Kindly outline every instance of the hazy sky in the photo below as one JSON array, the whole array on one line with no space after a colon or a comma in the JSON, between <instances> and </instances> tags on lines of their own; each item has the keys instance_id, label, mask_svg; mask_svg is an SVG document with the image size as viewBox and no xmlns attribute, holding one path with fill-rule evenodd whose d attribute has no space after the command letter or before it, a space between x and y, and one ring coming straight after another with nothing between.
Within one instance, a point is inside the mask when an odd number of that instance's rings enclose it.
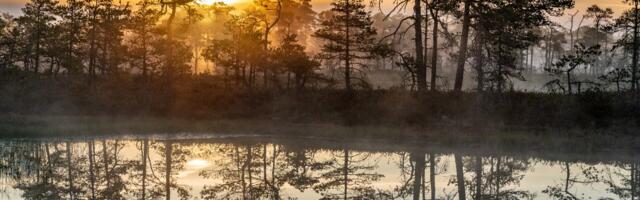
<instances>
[{"instance_id":1,"label":"hazy sky","mask_svg":"<svg viewBox=\"0 0 640 200\"><path fill-rule=\"evenodd\" d=\"M591 5L596 4L602 7L610 7L614 9L617 14L629 7L628 5L623 2L623 0L576 0L576 5L575 9L583 11ZM0 12L7 12L11 14L16 15L20 13L20 9L24 4L28 0L0 0ZM316 10L323 10L328 8L330 0L312 0ZM385 2L389 3L393 2L393 0L386 0ZM251 1L249 0L236 0L239 1ZM123 0L124 3L127 0ZM132 1L137 1L135 0L129 0ZM223 0L228 1L230 0Z\"/></svg>"}]
</instances>

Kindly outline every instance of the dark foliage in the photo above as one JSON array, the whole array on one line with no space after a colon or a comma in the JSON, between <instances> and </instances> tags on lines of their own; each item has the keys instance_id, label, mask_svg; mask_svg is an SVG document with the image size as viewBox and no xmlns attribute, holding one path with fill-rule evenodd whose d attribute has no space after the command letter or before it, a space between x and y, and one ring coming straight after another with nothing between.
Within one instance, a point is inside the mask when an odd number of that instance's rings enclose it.
<instances>
[{"instance_id":1,"label":"dark foliage","mask_svg":"<svg viewBox=\"0 0 640 200\"><path fill-rule=\"evenodd\" d=\"M166 101L166 89L152 81L142 85L140 77L123 75L116 79L100 80L93 85L77 84L76 79L71 77L50 78L17 71L3 71L4 77L0 82L0 112L17 114L86 115L111 115L195 118L234 118L277 119L302 122L306 121L354 124L376 124L430 126L526 127L587 127L606 128L614 125L635 126L639 108L631 93L613 93L597 91L590 91L575 95L509 92L505 93L486 93L482 95L474 93L429 93L421 95L403 90L358 90L350 92L342 90L325 89L257 90L225 89L221 77L208 75L189 76L175 82L174 101Z\"/></svg>"}]
</instances>

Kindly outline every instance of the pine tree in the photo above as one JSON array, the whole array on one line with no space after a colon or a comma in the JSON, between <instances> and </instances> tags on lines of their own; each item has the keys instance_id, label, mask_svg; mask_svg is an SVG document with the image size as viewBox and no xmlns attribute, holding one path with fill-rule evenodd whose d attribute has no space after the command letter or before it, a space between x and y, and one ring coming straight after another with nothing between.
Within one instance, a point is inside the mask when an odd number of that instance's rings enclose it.
<instances>
[{"instance_id":1,"label":"pine tree","mask_svg":"<svg viewBox=\"0 0 640 200\"><path fill-rule=\"evenodd\" d=\"M129 45L130 61L132 66L139 69L144 80L148 80L153 74L155 71L149 68L153 66L152 61L152 56L151 41L154 37L152 31L160 16L158 10L150 8L151 2L144 0L138 3L138 9L133 13L130 25L130 29L133 34L133 39L128 43Z\"/></svg>"},{"instance_id":2,"label":"pine tree","mask_svg":"<svg viewBox=\"0 0 640 200\"><path fill-rule=\"evenodd\" d=\"M264 55L267 55L263 48L263 34L253 26L253 20L249 17L242 16L234 18L228 22L225 28L229 33L230 39L214 39L210 41L208 45L204 50L202 54L204 58L211 61L222 68L224 79L232 78L237 86L253 87L255 80L255 68L252 66L257 66L264 63Z\"/></svg>"},{"instance_id":3,"label":"pine tree","mask_svg":"<svg viewBox=\"0 0 640 200\"><path fill-rule=\"evenodd\" d=\"M282 9L281 18L279 22L276 26L277 29L273 37L277 39L285 39L288 35L293 34L297 35L298 39L302 44L306 44L307 40L311 37L308 37L312 32L316 14L317 14L312 8L310 0L282 0Z\"/></svg>"},{"instance_id":4,"label":"pine tree","mask_svg":"<svg viewBox=\"0 0 640 200\"><path fill-rule=\"evenodd\" d=\"M479 82L480 87L487 87L494 91L501 92L513 85L510 79L514 78L524 80L522 73L523 69L519 63L519 57L521 57L521 52L527 49L541 40L542 36L537 27L547 26L552 24L549 16L556 14L572 5L572 1L568 0L548 1L537 0L527 1L518 1L514 2L498 0L476 2L470 12L474 16L473 25L477 28L475 32L478 44L474 44L477 51L476 53L480 53L479 49L484 49L481 55L476 55L476 61L483 65L476 64L475 68L478 73L478 79L482 81L486 81L489 85ZM462 85L456 85L460 87L453 90L460 90ZM481 91L485 88L477 88Z\"/></svg>"},{"instance_id":5,"label":"pine tree","mask_svg":"<svg viewBox=\"0 0 640 200\"><path fill-rule=\"evenodd\" d=\"M117 73L122 70L118 67L125 62L125 48L123 45L124 29L129 22L131 9L130 11L128 4L115 3L109 0L110 1L102 1L100 7L101 5L99 20L99 51L100 56L99 63L104 73L111 74Z\"/></svg>"},{"instance_id":6,"label":"pine tree","mask_svg":"<svg viewBox=\"0 0 640 200\"><path fill-rule=\"evenodd\" d=\"M633 8L623 14L617 21L618 26L625 27L631 29L630 33L626 33L623 37L623 41L631 40L624 46L629 46L632 53L631 70L631 90L635 92L637 91L638 77L637 76L640 45L639 37L640 33L638 26L640 25L640 4L640 0L625 0L625 2L633 6Z\"/></svg>"},{"instance_id":7,"label":"pine tree","mask_svg":"<svg viewBox=\"0 0 640 200\"><path fill-rule=\"evenodd\" d=\"M373 47L374 37L376 32L372 25L372 21L369 13L365 11L365 7L361 0L337 0L331 4L333 16L321 22L321 27L315 32L315 36L328 42L322 46L322 52L319 57L326 59L337 59L344 62L344 69L345 89L352 90L351 80L355 78L351 76L355 67L366 68L366 64L357 61L371 58L370 51Z\"/></svg>"},{"instance_id":8,"label":"pine tree","mask_svg":"<svg viewBox=\"0 0 640 200\"><path fill-rule=\"evenodd\" d=\"M281 67L282 71L287 72L287 77L289 77L289 74L293 74L293 78L294 84L296 89L300 89L304 88L305 84L308 80L312 76L314 71L319 65L319 63L311 59L304 51L305 50L304 46L300 45L297 40L295 34L285 36L283 40L282 44L274 50L273 55L273 59L276 65ZM289 84L289 78L287 82Z\"/></svg>"},{"instance_id":9,"label":"pine tree","mask_svg":"<svg viewBox=\"0 0 640 200\"><path fill-rule=\"evenodd\" d=\"M22 9L23 15L18 19L23 31L26 35L26 40L23 49L22 55L24 56L22 64L25 70L32 70L36 73L40 70L41 57L44 51L42 47L44 44L50 29L52 27L52 23L55 19L53 11L54 12L57 2L50 0L33 0L26 4L24 8Z\"/></svg>"},{"instance_id":10,"label":"pine tree","mask_svg":"<svg viewBox=\"0 0 640 200\"><path fill-rule=\"evenodd\" d=\"M86 3L84 1L76 0L68 0L65 4L61 5L56 9L59 17L60 17L60 27L62 32L61 39L64 43L62 50L64 54L61 60L61 64L68 72L73 74L82 73L84 70L82 59L84 52L82 45L86 39L84 35L86 14L85 16Z\"/></svg>"}]
</instances>

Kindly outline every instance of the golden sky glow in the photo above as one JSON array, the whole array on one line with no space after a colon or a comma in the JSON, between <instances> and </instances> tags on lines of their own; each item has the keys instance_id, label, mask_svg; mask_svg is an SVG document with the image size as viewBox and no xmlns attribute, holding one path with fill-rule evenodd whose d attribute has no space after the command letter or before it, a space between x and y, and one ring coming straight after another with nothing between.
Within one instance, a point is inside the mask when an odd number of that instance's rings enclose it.
<instances>
[{"instance_id":1,"label":"golden sky glow","mask_svg":"<svg viewBox=\"0 0 640 200\"><path fill-rule=\"evenodd\" d=\"M9 6L20 5L24 4L25 0L4 0L0 1L0 7L3 6Z\"/></svg>"},{"instance_id":2,"label":"golden sky glow","mask_svg":"<svg viewBox=\"0 0 640 200\"><path fill-rule=\"evenodd\" d=\"M624 0L576 0L576 3L575 8L580 10L583 11L588 7L595 4L600 6L601 7L609 7L611 8L617 13L621 12L631 7L627 4L622 1Z\"/></svg>"}]
</instances>

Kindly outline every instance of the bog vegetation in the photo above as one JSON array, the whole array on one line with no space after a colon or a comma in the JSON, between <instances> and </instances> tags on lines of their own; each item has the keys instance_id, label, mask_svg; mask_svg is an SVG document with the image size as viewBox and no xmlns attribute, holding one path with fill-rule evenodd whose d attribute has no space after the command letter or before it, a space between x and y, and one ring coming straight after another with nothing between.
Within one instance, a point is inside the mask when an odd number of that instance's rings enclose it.
<instances>
[{"instance_id":1,"label":"bog vegetation","mask_svg":"<svg viewBox=\"0 0 640 200\"><path fill-rule=\"evenodd\" d=\"M108 0L30 0L17 17L5 14L0 17L0 112L27 114L142 115L208 118L215 117L269 118L357 123L405 123L425 125L473 125L488 124L523 126L572 126L609 127L615 125L635 126L638 112L638 0L626 0L631 9L620 13L594 5L583 11L571 10L574 0L541 0L519 1L495 0L398 0L390 7L382 7L391 2L352 0L333 0L330 10L316 11L309 0L254 0L244 4L206 3L190 0L141 0L134 3ZM561 25L558 20L569 20L569 27ZM537 85L524 91L521 85Z\"/></svg>"}]
</instances>

